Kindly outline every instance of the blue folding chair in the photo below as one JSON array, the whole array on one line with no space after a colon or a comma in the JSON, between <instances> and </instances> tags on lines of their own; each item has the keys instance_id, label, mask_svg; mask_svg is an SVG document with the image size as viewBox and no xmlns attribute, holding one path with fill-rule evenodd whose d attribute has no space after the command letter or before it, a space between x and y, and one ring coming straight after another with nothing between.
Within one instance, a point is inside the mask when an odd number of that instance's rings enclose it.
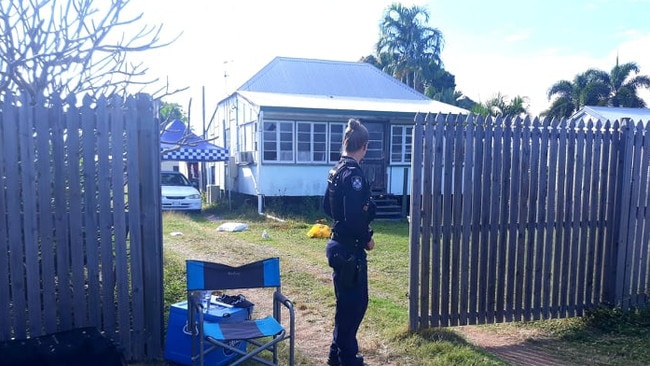
<instances>
[{"instance_id":1,"label":"blue folding chair","mask_svg":"<svg viewBox=\"0 0 650 366\"><path fill-rule=\"evenodd\" d=\"M280 267L279 258L270 258L237 267L228 266L224 264L193 260L186 260L188 303L188 323L197 325L192 331L192 362L199 361L200 366L204 365L205 354L221 347L238 355L230 365L237 365L251 359L266 365L278 366L278 346L281 341L289 340L289 365L294 365L295 319L293 303L281 293ZM204 319L203 312L204 302L200 293L204 291L262 288L274 288L273 297L273 314L259 319L247 319L231 322L212 322ZM289 315L289 331L281 324L281 315L284 309ZM233 346L239 341L246 341L249 345L244 349ZM272 362L263 357L263 353L272 355Z\"/></svg>"}]
</instances>

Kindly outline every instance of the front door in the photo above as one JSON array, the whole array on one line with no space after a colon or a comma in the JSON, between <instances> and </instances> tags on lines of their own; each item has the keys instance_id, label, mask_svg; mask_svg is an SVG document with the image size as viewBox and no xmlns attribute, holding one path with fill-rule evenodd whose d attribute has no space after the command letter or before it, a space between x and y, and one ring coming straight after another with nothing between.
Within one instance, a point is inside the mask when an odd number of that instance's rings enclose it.
<instances>
[{"instance_id":1,"label":"front door","mask_svg":"<svg viewBox=\"0 0 650 366\"><path fill-rule=\"evenodd\" d=\"M363 124L369 132L369 140L368 149L365 156L360 165L371 187L372 196L386 193L386 176L387 172L385 148L385 127L388 122L366 121L361 120Z\"/></svg>"}]
</instances>

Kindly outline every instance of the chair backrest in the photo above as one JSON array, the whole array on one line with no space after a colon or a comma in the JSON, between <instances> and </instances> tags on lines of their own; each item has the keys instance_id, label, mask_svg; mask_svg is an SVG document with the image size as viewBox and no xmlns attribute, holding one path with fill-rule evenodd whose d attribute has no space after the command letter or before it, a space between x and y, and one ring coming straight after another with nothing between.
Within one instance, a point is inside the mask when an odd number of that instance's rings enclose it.
<instances>
[{"instance_id":1,"label":"chair backrest","mask_svg":"<svg viewBox=\"0 0 650 366\"><path fill-rule=\"evenodd\" d=\"M279 258L274 257L247 264L237 267L233 267L225 264L193 260L186 260L187 291L206 290L216 290L269 287L279 287L281 282L280 279L280 271Z\"/></svg>"}]
</instances>

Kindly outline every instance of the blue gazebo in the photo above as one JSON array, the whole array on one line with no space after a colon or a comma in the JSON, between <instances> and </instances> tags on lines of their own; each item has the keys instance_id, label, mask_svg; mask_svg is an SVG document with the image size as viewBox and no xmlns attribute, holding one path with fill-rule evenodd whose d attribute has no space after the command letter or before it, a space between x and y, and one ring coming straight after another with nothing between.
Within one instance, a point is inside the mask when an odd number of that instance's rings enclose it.
<instances>
[{"instance_id":1,"label":"blue gazebo","mask_svg":"<svg viewBox=\"0 0 650 366\"><path fill-rule=\"evenodd\" d=\"M160 139L161 160L167 160L193 162L210 162L227 161L229 156L228 149L217 146L207 141L188 130L186 125L181 120L173 120L167 124L161 132Z\"/></svg>"}]
</instances>

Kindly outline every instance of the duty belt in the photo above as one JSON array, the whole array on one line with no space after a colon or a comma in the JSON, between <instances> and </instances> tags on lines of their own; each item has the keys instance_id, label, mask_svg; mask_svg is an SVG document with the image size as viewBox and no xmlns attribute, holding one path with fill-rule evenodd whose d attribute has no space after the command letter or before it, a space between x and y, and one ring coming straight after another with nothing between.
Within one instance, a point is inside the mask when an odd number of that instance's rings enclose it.
<instances>
[{"instance_id":1,"label":"duty belt","mask_svg":"<svg viewBox=\"0 0 650 366\"><path fill-rule=\"evenodd\" d=\"M362 245L358 239L351 239L348 237L346 237L335 232L332 232L331 237L331 239L340 243L347 245L349 245L355 248L364 247L364 245Z\"/></svg>"}]
</instances>

